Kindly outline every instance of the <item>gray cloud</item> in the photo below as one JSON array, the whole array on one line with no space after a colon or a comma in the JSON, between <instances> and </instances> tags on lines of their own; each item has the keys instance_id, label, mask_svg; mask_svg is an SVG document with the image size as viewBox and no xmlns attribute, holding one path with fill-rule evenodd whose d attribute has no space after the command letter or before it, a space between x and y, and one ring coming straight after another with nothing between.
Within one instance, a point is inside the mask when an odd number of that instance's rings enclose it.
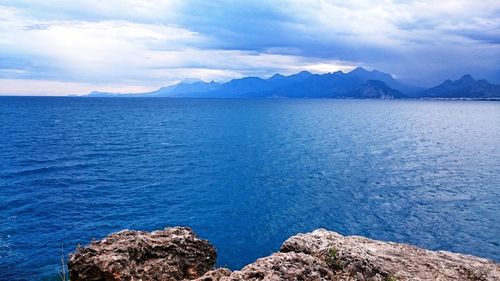
<instances>
[{"instance_id":1,"label":"gray cloud","mask_svg":"<svg viewBox=\"0 0 500 281\"><path fill-rule=\"evenodd\" d=\"M192 77L208 80L224 80L245 75L270 75L275 72L289 73L303 69L322 71L334 71L360 65L389 72L407 82L429 86L446 79L470 73L477 77L497 77L500 65L500 2L491 0L480 1L392 1L376 2L368 0L351 2L319 0L253 1L169 1L165 0L145 1L132 0L118 1L48 1L4 0L0 6L0 79L28 79L80 83L87 85L116 85L133 89L152 88Z\"/></svg>"}]
</instances>

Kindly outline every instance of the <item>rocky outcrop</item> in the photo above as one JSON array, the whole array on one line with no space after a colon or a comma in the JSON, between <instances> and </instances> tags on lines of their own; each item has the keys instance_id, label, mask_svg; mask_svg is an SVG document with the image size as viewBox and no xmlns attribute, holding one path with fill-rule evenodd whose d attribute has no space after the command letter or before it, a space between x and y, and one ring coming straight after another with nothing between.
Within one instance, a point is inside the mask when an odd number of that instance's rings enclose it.
<instances>
[{"instance_id":1,"label":"rocky outcrop","mask_svg":"<svg viewBox=\"0 0 500 281\"><path fill-rule=\"evenodd\" d=\"M70 273L70 281L86 280L90 281L113 280L172 280L195 279L214 267L216 259L215 249L208 241L199 239L190 228L182 227L174 227L159 231L147 232L126 230L111 235L100 241L94 242L87 247L80 247L69 257L68 266Z\"/></svg>"},{"instance_id":2,"label":"rocky outcrop","mask_svg":"<svg viewBox=\"0 0 500 281\"><path fill-rule=\"evenodd\" d=\"M242 270L233 272L229 275L222 276L218 278L204 279L213 273L209 272L197 281L213 281L217 280L221 281L252 280L337 280L334 271L331 270L326 262L313 256L302 253L275 253L273 255L259 259L255 262L249 265L245 266Z\"/></svg>"},{"instance_id":3,"label":"rocky outcrop","mask_svg":"<svg viewBox=\"0 0 500 281\"><path fill-rule=\"evenodd\" d=\"M171 228L151 233L126 231L111 235L102 241L93 243L88 247L79 249L70 257L69 266L72 280L181 280L192 279L200 281L271 280L378 280L383 281L406 280L500 280L500 265L492 261L476 257L442 251L431 251L404 244L379 241L357 236L344 236L335 232L319 229L310 233L296 235L285 241L278 253L260 259L235 272L224 268L212 269L215 261L215 252L212 246L206 241L198 239L189 228Z\"/></svg>"},{"instance_id":4,"label":"rocky outcrop","mask_svg":"<svg viewBox=\"0 0 500 281\"><path fill-rule=\"evenodd\" d=\"M280 251L287 253L304 253L318 258L327 262L335 271L340 280L500 280L500 265L486 259L443 251L431 251L400 243L383 242L358 236L343 236L337 233L320 229L310 233L297 235L290 238L282 245Z\"/></svg>"}]
</instances>

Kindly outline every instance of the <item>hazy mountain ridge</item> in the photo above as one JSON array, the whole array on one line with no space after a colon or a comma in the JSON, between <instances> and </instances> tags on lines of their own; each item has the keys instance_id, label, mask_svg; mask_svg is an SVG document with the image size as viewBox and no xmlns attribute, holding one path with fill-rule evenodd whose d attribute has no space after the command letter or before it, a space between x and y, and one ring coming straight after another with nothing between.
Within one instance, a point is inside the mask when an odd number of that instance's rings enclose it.
<instances>
[{"instance_id":1,"label":"hazy mountain ridge","mask_svg":"<svg viewBox=\"0 0 500 281\"><path fill-rule=\"evenodd\" d=\"M496 85L489 83L486 79L475 80L472 76L467 74L463 76L459 79L454 81L448 79L441 84L437 86L424 91L422 95L425 97L436 98L491 98L500 97L500 85Z\"/></svg>"},{"instance_id":2,"label":"hazy mountain ridge","mask_svg":"<svg viewBox=\"0 0 500 281\"><path fill-rule=\"evenodd\" d=\"M347 73L341 71L321 74L314 74L307 71L303 71L293 75L285 76L278 73L267 79L256 77L246 77L235 79L225 83L209 82L193 79L188 79L167 87L163 87L155 91L135 94L126 94L131 97L188 97L227 98L281 97L290 98L376 98L384 99L403 98L500 98L500 85L494 85L485 80L475 80L468 74L455 81L448 80L437 86L427 89L406 84L399 81L389 74L375 70L369 71L361 67L359 67ZM122 94L98 92L93 91L89 96L104 97L111 97L122 96Z\"/></svg>"}]
</instances>

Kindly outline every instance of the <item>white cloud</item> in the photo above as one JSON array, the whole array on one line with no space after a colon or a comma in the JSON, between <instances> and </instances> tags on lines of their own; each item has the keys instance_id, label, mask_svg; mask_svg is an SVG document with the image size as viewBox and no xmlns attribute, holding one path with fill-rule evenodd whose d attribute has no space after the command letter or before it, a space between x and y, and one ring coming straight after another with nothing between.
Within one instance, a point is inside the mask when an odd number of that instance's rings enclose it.
<instances>
[{"instance_id":1,"label":"white cloud","mask_svg":"<svg viewBox=\"0 0 500 281\"><path fill-rule=\"evenodd\" d=\"M367 0L345 1L329 1L325 0L307 1L298 1L290 0L286 6L286 10L297 16L299 29L307 34L316 35L318 40L334 46L343 46L343 50L332 49L330 53L331 57L363 61L365 65L391 72L411 82L430 85L450 76L457 76L470 71L480 76L494 71L500 67L500 2L491 0L479 1L472 0L414 1L373 1Z\"/></svg>"},{"instance_id":2,"label":"white cloud","mask_svg":"<svg viewBox=\"0 0 500 281\"><path fill-rule=\"evenodd\" d=\"M204 38L197 33L172 25L157 25L136 23L123 21L100 21L96 22L82 21L45 21L33 19L26 19L13 9L4 9L5 13L2 20L7 23L0 26L0 49L23 56L39 58L45 62L49 68L55 68L65 76L77 80L99 80L109 74L113 80L120 76L126 79L134 77L127 77L128 71L139 71L155 63L150 60L151 54L162 52L155 50L161 48L182 49L188 44L202 44Z\"/></svg>"},{"instance_id":3,"label":"white cloud","mask_svg":"<svg viewBox=\"0 0 500 281\"><path fill-rule=\"evenodd\" d=\"M408 81L427 84L468 71L481 75L498 70L500 51L500 41L500 2L491 0L479 1L463 0L423 1L380 1L360 0L350 1L304 0L272 1L261 4L267 6L257 11L247 10L255 6L229 1L212 3L209 10L194 10L200 3L194 1L146 0L74 1L3 0L0 6L0 78L17 80L42 81L49 91L59 92L66 84L69 94L71 85L83 90L90 86L103 91L108 85L130 92L174 83L187 77L223 81L246 75L268 76L276 72L287 74L303 70L316 72L347 71L358 65L390 72ZM0 84L0 94L13 89ZM238 42L238 38L257 42ZM274 28L280 32L272 38ZM269 16L270 21L261 21ZM235 21L234 12L239 15Z\"/></svg>"},{"instance_id":4,"label":"white cloud","mask_svg":"<svg viewBox=\"0 0 500 281\"><path fill-rule=\"evenodd\" d=\"M478 32L499 27L500 21L498 14L500 10L500 2L489 0L482 1L468 0L459 1L455 0L429 1L418 0L410 1L372 1L368 0L360 1L330 1L326 0L306 1L289 0L286 10L292 10L304 24L303 28L309 28L312 33L324 32L324 36L343 34L357 42L363 42L392 47L394 43L406 44L408 39L415 38L441 41L450 37L449 32L466 29L474 30ZM418 34L412 34L415 30L426 31L442 37L427 37L430 33Z\"/></svg>"},{"instance_id":5,"label":"white cloud","mask_svg":"<svg viewBox=\"0 0 500 281\"><path fill-rule=\"evenodd\" d=\"M334 72L340 70L344 72L348 72L352 70L358 66L360 66L359 64L355 65L351 65L341 64L334 62L327 63L323 62L321 63L311 64L307 64L299 66L296 70L298 71L302 70L306 70L315 73L321 73Z\"/></svg>"},{"instance_id":6,"label":"white cloud","mask_svg":"<svg viewBox=\"0 0 500 281\"><path fill-rule=\"evenodd\" d=\"M313 71L329 71L342 65L315 64L303 57L298 56L262 53L251 51L208 49L196 48L211 41L210 38L184 28L172 25L135 23L124 21L94 21L42 20L24 17L20 11L12 8L4 8L3 19L7 24L0 26L0 49L35 59L52 72L59 73L52 82L41 76L39 82L33 79L24 80L4 79L1 92L9 94L26 92L32 94L52 93L58 96L65 87L68 93L80 93L91 89L90 85L99 91L114 91L135 92L175 83L187 77L209 80L224 81L247 75L266 76L273 70L288 74L305 69ZM16 74L25 75L29 70L18 69L14 70L4 67L3 73ZM116 86L121 82L121 87Z\"/></svg>"}]
</instances>

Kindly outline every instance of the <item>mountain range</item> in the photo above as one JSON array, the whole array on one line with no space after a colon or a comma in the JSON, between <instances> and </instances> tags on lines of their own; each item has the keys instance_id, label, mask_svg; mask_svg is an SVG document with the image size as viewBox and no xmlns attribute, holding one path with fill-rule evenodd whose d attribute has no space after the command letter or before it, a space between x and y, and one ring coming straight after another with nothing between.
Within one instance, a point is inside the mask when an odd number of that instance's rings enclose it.
<instances>
[{"instance_id":1,"label":"mountain range","mask_svg":"<svg viewBox=\"0 0 500 281\"><path fill-rule=\"evenodd\" d=\"M494 85L485 80L475 80L471 75L465 75L456 81L446 80L441 84L431 88L424 88L406 84L399 81L389 74L375 70L369 71L361 67L346 73L340 71L322 74L315 74L305 71L287 76L276 74L269 78L265 79L257 77L247 77L236 79L223 83L213 82L206 82L195 79L189 79L167 87L163 87L155 91L144 93L126 94L131 97L193 97L216 98L267 98L274 97L297 98L370 98L387 99L410 98L456 98L479 99L495 99L500 98L500 85ZM124 94L100 92L94 91L87 96L96 97L111 97L122 96Z\"/></svg>"}]
</instances>

